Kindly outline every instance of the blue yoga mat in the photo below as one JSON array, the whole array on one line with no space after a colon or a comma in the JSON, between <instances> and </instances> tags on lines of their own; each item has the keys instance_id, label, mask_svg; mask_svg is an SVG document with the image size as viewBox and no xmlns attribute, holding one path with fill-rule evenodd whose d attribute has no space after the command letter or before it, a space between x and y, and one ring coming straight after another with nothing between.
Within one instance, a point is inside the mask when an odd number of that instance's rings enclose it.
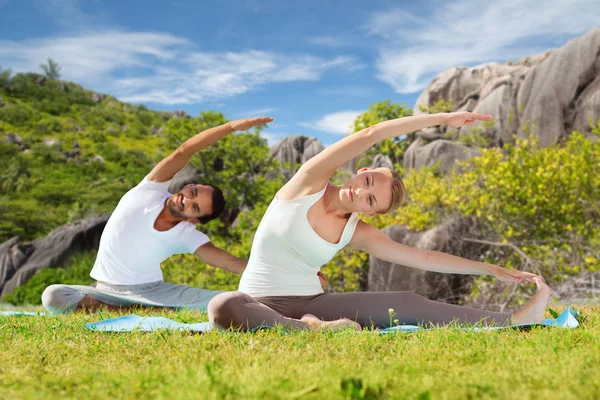
<instances>
[{"instance_id":1,"label":"blue yoga mat","mask_svg":"<svg viewBox=\"0 0 600 400\"><path fill-rule=\"evenodd\" d=\"M1 311L0 314L2 316L45 316L46 314L47 313L41 312L35 312L15 311Z\"/></svg>"},{"instance_id":2,"label":"blue yoga mat","mask_svg":"<svg viewBox=\"0 0 600 400\"><path fill-rule=\"evenodd\" d=\"M579 323L576 318L578 316L577 312L570 308L567 308L556 318L543 319L542 323L536 324L522 324L500 327L475 327L455 328L460 330L477 331L499 330L510 329L523 329L535 326L544 326L566 328L572 329L578 327ZM422 330L432 330L436 328L424 328L413 325L401 325L380 330L380 333L407 332L412 332Z\"/></svg>"},{"instance_id":3,"label":"blue yoga mat","mask_svg":"<svg viewBox=\"0 0 600 400\"><path fill-rule=\"evenodd\" d=\"M141 317L134 314L106 320L98 322L85 324L85 327L93 331L114 332L127 332L135 330L142 331L151 331L163 329L183 331L204 332L211 329L210 323L206 322L191 324L182 323L163 317ZM579 324L576 318L577 314L574 310L567 308L555 319L545 319L539 324L530 324L516 325L505 327L483 327L458 328L456 329L478 331L523 328L538 326L544 326L566 328L576 328ZM423 328L413 325L403 325L384 329L377 331L381 333L406 332L414 332L420 330L432 330L429 328ZM254 329L255 330L269 328L269 326L262 326Z\"/></svg>"},{"instance_id":4,"label":"blue yoga mat","mask_svg":"<svg viewBox=\"0 0 600 400\"><path fill-rule=\"evenodd\" d=\"M85 324L85 327L93 331L116 332L127 332L135 330L142 331L153 331L162 329L201 332L210 330L211 326L209 322L203 322L192 324L181 323L164 317L143 317L133 314L105 320L93 323Z\"/></svg>"}]
</instances>

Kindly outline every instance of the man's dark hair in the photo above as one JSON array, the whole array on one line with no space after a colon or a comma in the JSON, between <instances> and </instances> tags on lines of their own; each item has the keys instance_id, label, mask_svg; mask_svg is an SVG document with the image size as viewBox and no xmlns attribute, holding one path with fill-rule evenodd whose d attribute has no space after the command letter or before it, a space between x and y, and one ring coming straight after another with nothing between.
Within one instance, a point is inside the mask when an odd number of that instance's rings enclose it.
<instances>
[{"instance_id":1,"label":"man's dark hair","mask_svg":"<svg viewBox=\"0 0 600 400\"><path fill-rule=\"evenodd\" d=\"M212 203L212 213L208 215L203 216L198 219L203 225L214 219L220 216L223 212L226 204L223 193L220 188L211 184L204 184L213 188L212 199L211 197Z\"/></svg>"}]
</instances>

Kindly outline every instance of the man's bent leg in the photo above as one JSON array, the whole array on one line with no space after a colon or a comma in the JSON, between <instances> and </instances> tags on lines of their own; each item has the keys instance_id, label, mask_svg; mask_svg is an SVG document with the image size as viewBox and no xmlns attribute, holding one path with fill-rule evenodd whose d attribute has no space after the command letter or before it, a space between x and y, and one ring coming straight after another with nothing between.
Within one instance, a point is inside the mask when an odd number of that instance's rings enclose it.
<instances>
[{"instance_id":1,"label":"man's bent leg","mask_svg":"<svg viewBox=\"0 0 600 400\"><path fill-rule=\"evenodd\" d=\"M111 293L95 287L98 283L91 286L75 285L66 285L58 284L52 285L46 288L42 295L42 305L49 311L54 314L65 314L76 311L81 310L92 312L99 308L104 308L113 311L118 311L123 310L136 303L125 297L116 296Z\"/></svg>"},{"instance_id":2,"label":"man's bent leg","mask_svg":"<svg viewBox=\"0 0 600 400\"><path fill-rule=\"evenodd\" d=\"M77 286L54 284L56 285L51 285L45 289L42 295L42 304L47 310L54 314L65 314L76 311L78 305L84 298L86 294L79 290Z\"/></svg>"}]
</instances>

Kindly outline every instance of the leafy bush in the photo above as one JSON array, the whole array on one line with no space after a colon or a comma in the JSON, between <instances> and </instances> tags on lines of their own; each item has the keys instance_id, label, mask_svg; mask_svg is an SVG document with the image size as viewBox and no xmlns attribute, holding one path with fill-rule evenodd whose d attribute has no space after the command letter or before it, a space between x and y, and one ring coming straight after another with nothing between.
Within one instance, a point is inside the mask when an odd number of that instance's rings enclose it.
<instances>
[{"instance_id":1,"label":"leafy bush","mask_svg":"<svg viewBox=\"0 0 600 400\"><path fill-rule=\"evenodd\" d=\"M395 214L373 218L376 225L400 224L416 230L431 228L446 218L456 214L477 217L483 226L485 238L499 244L486 251L485 261L512 268L527 269L542 274L549 282L561 280L564 275L600 269L600 157L600 141L575 131L563 145L556 144L545 148L540 147L535 136L516 141L515 145L506 145L504 149L494 148L482 150L482 155L461 164L463 172L440 177L430 169L409 172L405 180L408 192L407 204ZM502 244L509 244L522 250L533 263ZM600 135L600 125L594 129L594 135Z\"/></svg>"}]
</instances>

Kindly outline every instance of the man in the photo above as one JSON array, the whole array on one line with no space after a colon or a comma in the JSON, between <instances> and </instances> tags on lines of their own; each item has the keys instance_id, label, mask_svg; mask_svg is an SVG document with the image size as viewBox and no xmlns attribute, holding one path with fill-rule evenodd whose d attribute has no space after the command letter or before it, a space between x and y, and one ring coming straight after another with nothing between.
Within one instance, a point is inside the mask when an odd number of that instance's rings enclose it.
<instances>
[{"instance_id":1,"label":"man","mask_svg":"<svg viewBox=\"0 0 600 400\"><path fill-rule=\"evenodd\" d=\"M233 121L202 132L187 140L173 153L164 159L135 187L123 196L107 223L102 235L97 257L90 275L97 281L95 287L75 285L50 285L42 295L42 302L45 308L54 313L66 313L78 310L91 311L99 307L106 307L113 310L133 305L174 308L192 308L205 310L209 301L220 292L166 283L163 279L160 263L174 254L193 253L205 263L240 275L246 267L247 260L238 258L225 251L214 246L206 235L196 230L196 224L208 222L222 214L225 203L221 190L213 185L193 184L187 185L178 193L171 195L167 190L174 175L183 168L194 154L208 147L234 131L243 131L272 122L272 118L264 117Z\"/></svg>"}]
</instances>

